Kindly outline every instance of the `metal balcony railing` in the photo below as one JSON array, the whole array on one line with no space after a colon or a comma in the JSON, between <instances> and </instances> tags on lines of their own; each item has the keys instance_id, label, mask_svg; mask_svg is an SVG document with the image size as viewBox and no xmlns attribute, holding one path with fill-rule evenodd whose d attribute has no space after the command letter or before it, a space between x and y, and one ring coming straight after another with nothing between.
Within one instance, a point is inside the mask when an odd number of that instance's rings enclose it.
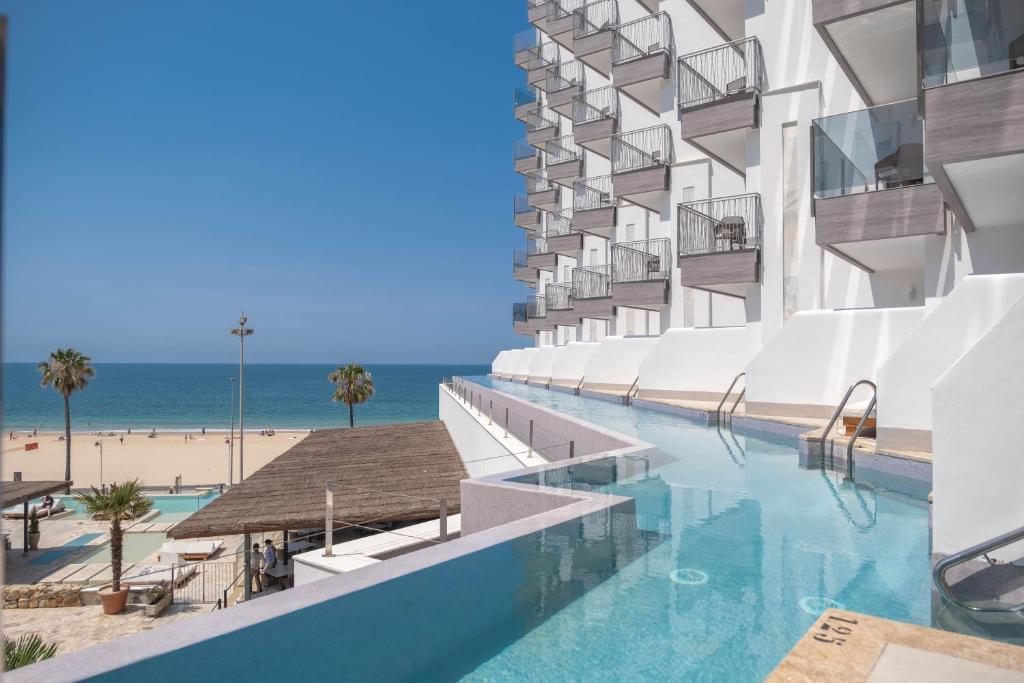
<instances>
[{"instance_id":1,"label":"metal balcony railing","mask_svg":"<svg viewBox=\"0 0 1024 683\"><path fill-rule=\"evenodd\" d=\"M575 14L574 31L574 39L580 39L615 27L619 22L618 4L617 0L598 0L595 2L591 2L578 9Z\"/></svg>"},{"instance_id":2,"label":"metal balcony railing","mask_svg":"<svg viewBox=\"0 0 1024 683\"><path fill-rule=\"evenodd\" d=\"M679 107L683 109L695 107L741 94L760 93L765 87L766 75L760 42L755 36L683 56L678 59L678 93Z\"/></svg>"},{"instance_id":3,"label":"metal balcony railing","mask_svg":"<svg viewBox=\"0 0 1024 683\"><path fill-rule=\"evenodd\" d=\"M576 96L573 101L573 124L583 124L608 118L617 118L619 114L619 97L618 92L612 85L584 92Z\"/></svg>"},{"instance_id":4,"label":"metal balcony railing","mask_svg":"<svg viewBox=\"0 0 1024 683\"><path fill-rule=\"evenodd\" d=\"M614 196L612 176L608 175L591 178L578 179L574 184L574 198L573 207L576 212L615 206L619 203Z\"/></svg>"},{"instance_id":5,"label":"metal balcony railing","mask_svg":"<svg viewBox=\"0 0 1024 683\"><path fill-rule=\"evenodd\" d=\"M513 263L514 269L526 268L528 264L527 257L527 251L522 249L515 249L513 255Z\"/></svg>"},{"instance_id":6,"label":"metal balcony railing","mask_svg":"<svg viewBox=\"0 0 1024 683\"><path fill-rule=\"evenodd\" d=\"M526 129L531 132L553 126L558 127L558 117L556 113L544 107L540 107L527 113L525 119Z\"/></svg>"},{"instance_id":7,"label":"metal balcony railing","mask_svg":"<svg viewBox=\"0 0 1024 683\"><path fill-rule=\"evenodd\" d=\"M577 267L572 270L572 298L578 300L610 297L612 293L612 266L608 264Z\"/></svg>"},{"instance_id":8,"label":"metal balcony railing","mask_svg":"<svg viewBox=\"0 0 1024 683\"><path fill-rule=\"evenodd\" d=\"M671 273L672 256L670 239L665 238L652 239L613 244L611 248L613 281L619 283L656 281L669 278Z\"/></svg>"},{"instance_id":9,"label":"metal balcony railing","mask_svg":"<svg viewBox=\"0 0 1024 683\"><path fill-rule=\"evenodd\" d=\"M760 194L745 194L736 196L687 202L678 206L678 242L680 256L708 254L760 247L762 242L763 217Z\"/></svg>"},{"instance_id":10,"label":"metal balcony railing","mask_svg":"<svg viewBox=\"0 0 1024 683\"><path fill-rule=\"evenodd\" d=\"M539 150L521 139L514 142L513 151L513 155L515 162L523 159L534 158L541 154Z\"/></svg>"},{"instance_id":11,"label":"metal balcony railing","mask_svg":"<svg viewBox=\"0 0 1024 683\"><path fill-rule=\"evenodd\" d=\"M579 160L582 156L582 149L574 143L572 134L544 142L543 144L544 152L546 153L548 166L549 165Z\"/></svg>"},{"instance_id":12,"label":"metal balcony railing","mask_svg":"<svg viewBox=\"0 0 1024 683\"><path fill-rule=\"evenodd\" d=\"M546 84L547 93L555 93L568 88L582 89L584 85L585 74L582 63L576 59L551 66L547 69Z\"/></svg>"},{"instance_id":13,"label":"metal balcony railing","mask_svg":"<svg viewBox=\"0 0 1024 683\"><path fill-rule=\"evenodd\" d=\"M537 33L535 29L528 29L514 35L514 53L517 54L526 50L529 50L537 47Z\"/></svg>"},{"instance_id":14,"label":"metal balcony railing","mask_svg":"<svg viewBox=\"0 0 1024 683\"><path fill-rule=\"evenodd\" d=\"M551 0L548 11L548 20L554 20L569 16L584 5L584 0Z\"/></svg>"},{"instance_id":15,"label":"metal balcony railing","mask_svg":"<svg viewBox=\"0 0 1024 683\"><path fill-rule=\"evenodd\" d=\"M526 252L528 256L535 256L550 253L549 250L546 238L542 236L540 236L533 238L528 238L527 243Z\"/></svg>"},{"instance_id":16,"label":"metal balcony railing","mask_svg":"<svg viewBox=\"0 0 1024 683\"><path fill-rule=\"evenodd\" d=\"M536 104L538 99L536 90L532 87L525 88L527 89L517 88L514 89L514 110L518 109L520 106L527 105Z\"/></svg>"},{"instance_id":17,"label":"metal balcony railing","mask_svg":"<svg viewBox=\"0 0 1024 683\"><path fill-rule=\"evenodd\" d=\"M649 16L620 25L617 29L613 40L612 53L612 64L617 65L640 59L661 52L667 52L671 56L674 52L674 43L670 17L667 13L662 12L655 15Z\"/></svg>"},{"instance_id":18,"label":"metal balcony railing","mask_svg":"<svg viewBox=\"0 0 1024 683\"><path fill-rule=\"evenodd\" d=\"M528 194L543 192L557 188L557 186L551 182L544 176L540 173L526 173L524 177L526 185L526 190Z\"/></svg>"},{"instance_id":19,"label":"metal balcony railing","mask_svg":"<svg viewBox=\"0 0 1024 683\"><path fill-rule=\"evenodd\" d=\"M527 318L542 318L546 316L546 298L542 295L530 295L527 300Z\"/></svg>"},{"instance_id":20,"label":"metal balcony railing","mask_svg":"<svg viewBox=\"0 0 1024 683\"><path fill-rule=\"evenodd\" d=\"M525 214L535 212L536 210L530 203L528 199L525 195L514 195L514 214Z\"/></svg>"},{"instance_id":21,"label":"metal balcony railing","mask_svg":"<svg viewBox=\"0 0 1024 683\"><path fill-rule=\"evenodd\" d=\"M546 310L550 311L561 310L571 310L573 306L571 296L573 286L569 283L552 283L547 285L545 289L546 305Z\"/></svg>"},{"instance_id":22,"label":"metal balcony railing","mask_svg":"<svg viewBox=\"0 0 1024 683\"><path fill-rule=\"evenodd\" d=\"M568 210L563 210L559 212L545 212L545 233L547 237L553 237L569 235L573 232L572 212Z\"/></svg>"},{"instance_id":23,"label":"metal balcony railing","mask_svg":"<svg viewBox=\"0 0 1024 683\"><path fill-rule=\"evenodd\" d=\"M524 65L529 70L544 68L558 63L559 55L558 44L553 42L544 42L536 45L529 49L529 56Z\"/></svg>"},{"instance_id":24,"label":"metal balcony railing","mask_svg":"<svg viewBox=\"0 0 1024 683\"><path fill-rule=\"evenodd\" d=\"M671 164L673 147L670 128L665 124L649 128L615 135L612 139L611 148L613 173L618 173Z\"/></svg>"},{"instance_id":25,"label":"metal balcony railing","mask_svg":"<svg viewBox=\"0 0 1024 683\"><path fill-rule=\"evenodd\" d=\"M512 313L513 323L526 323L528 319L527 312L527 303L513 303Z\"/></svg>"}]
</instances>

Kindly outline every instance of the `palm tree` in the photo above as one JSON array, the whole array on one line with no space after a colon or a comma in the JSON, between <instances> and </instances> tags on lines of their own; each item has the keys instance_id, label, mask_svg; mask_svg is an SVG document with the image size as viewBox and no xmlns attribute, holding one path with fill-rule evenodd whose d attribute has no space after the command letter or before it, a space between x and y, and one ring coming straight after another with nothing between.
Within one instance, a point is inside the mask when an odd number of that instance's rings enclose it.
<instances>
[{"instance_id":1,"label":"palm tree","mask_svg":"<svg viewBox=\"0 0 1024 683\"><path fill-rule=\"evenodd\" d=\"M95 372L90 363L92 358L70 348L59 348L51 353L48 360L39 363L37 367L42 376L41 386L51 386L62 395L64 404L66 460L65 481L71 481L71 439L70 398L71 394L86 387L89 379L95 376ZM65 490L66 495L70 495L70 484Z\"/></svg>"},{"instance_id":2,"label":"palm tree","mask_svg":"<svg viewBox=\"0 0 1024 683\"><path fill-rule=\"evenodd\" d=\"M24 634L15 640L6 636L2 637L2 645L4 660L4 670L9 671L51 658L56 654L57 644L45 643L36 633L31 634Z\"/></svg>"},{"instance_id":3,"label":"palm tree","mask_svg":"<svg viewBox=\"0 0 1024 683\"><path fill-rule=\"evenodd\" d=\"M361 366L357 364L350 364L346 366L340 366L328 376L329 381L337 385L333 395L333 400L343 402L349 407L350 427L354 427L354 416L353 405L367 402L375 393L372 375Z\"/></svg>"},{"instance_id":4,"label":"palm tree","mask_svg":"<svg viewBox=\"0 0 1024 683\"><path fill-rule=\"evenodd\" d=\"M119 484L114 484L106 494L93 486L90 493L77 494L76 498L91 518L97 521L110 521L110 540L113 592L119 592L122 567L123 543L123 534L122 523L138 519L151 510L154 501L143 494L141 481L137 479Z\"/></svg>"}]
</instances>

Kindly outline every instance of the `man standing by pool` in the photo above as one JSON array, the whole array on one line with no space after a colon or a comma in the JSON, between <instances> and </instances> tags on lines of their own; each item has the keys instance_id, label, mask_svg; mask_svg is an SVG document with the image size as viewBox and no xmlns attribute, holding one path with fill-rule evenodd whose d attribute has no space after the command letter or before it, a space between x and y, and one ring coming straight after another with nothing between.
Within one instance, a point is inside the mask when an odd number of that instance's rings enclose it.
<instances>
[{"instance_id":1,"label":"man standing by pool","mask_svg":"<svg viewBox=\"0 0 1024 683\"><path fill-rule=\"evenodd\" d=\"M261 564L264 557L260 551L259 542L253 544L250 560L250 570L253 582L255 593L261 593L263 589Z\"/></svg>"},{"instance_id":2,"label":"man standing by pool","mask_svg":"<svg viewBox=\"0 0 1024 683\"><path fill-rule=\"evenodd\" d=\"M265 539L264 543L263 568L264 575L275 568L277 564L277 555L276 550L271 539ZM269 586L273 579L269 574L265 584Z\"/></svg>"}]
</instances>

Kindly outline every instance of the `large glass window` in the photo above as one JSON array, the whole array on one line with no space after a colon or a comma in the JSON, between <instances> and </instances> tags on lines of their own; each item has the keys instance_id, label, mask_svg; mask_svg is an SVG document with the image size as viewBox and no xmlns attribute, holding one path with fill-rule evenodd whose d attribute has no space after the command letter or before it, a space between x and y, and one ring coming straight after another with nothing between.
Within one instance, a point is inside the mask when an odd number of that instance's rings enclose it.
<instances>
[{"instance_id":1,"label":"large glass window","mask_svg":"<svg viewBox=\"0 0 1024 683\"><path fill-rule=\"evenodd\" d=\"M923 54L923 86L927 88L1024 68L1024 0L922 0Z\"/></svg>"}]
</instances>

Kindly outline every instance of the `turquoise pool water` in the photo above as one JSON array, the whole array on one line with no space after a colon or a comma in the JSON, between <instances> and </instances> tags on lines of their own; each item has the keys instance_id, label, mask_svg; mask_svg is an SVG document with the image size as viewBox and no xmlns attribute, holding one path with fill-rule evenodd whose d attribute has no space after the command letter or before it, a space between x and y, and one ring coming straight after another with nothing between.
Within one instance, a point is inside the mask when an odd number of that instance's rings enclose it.
<instances>
[{"instance_id":1,"label":"turquoise pool water","mask_svg":"<svg viewBox=\"0 0 1024 683\"><path fill-rule=\"evenodd\" d=\"M28 561L29 564L48 564L68 557L69 552L77 550L92 541L104 535L103 533L87 533L79 536L69 541L59 548L55 548L42 552Z\"/></svg>"},{"instance_id":2,"label":"turquoise pool water","mask_svg":"<svg viewBox=\"0 0 1024 683\"><path fill-rule=\"evenodd\" d=\"M154 508L160 512L160 516L152 521L157 522L179 522L210 503L220 494L215 491L208 491L199 495L155 495L147 496L154 501ZM85 520L89 518L84 509L73 496L61 496L66 508L72 511L72 514L61 517L61 519ZM39 504L41 500L32 501L32 504Z\"/></svg>"},{"instance_id":3,"label":"turquoise pool water","mask_svg":"<svg viewBox=\"0 0 1024 683\"><path fill-rule=\"evenodd\" d=\"M123 561L127 563L135 563L140 562L157 551L168 539L163 532L151 532L149 533L130 533L124 534L124 541L122 549ZM110 547L109 543L104 543L88 554L76 561L83 564L100 563L106 564L111 561Z\"/></svg>"}]
</instances>

